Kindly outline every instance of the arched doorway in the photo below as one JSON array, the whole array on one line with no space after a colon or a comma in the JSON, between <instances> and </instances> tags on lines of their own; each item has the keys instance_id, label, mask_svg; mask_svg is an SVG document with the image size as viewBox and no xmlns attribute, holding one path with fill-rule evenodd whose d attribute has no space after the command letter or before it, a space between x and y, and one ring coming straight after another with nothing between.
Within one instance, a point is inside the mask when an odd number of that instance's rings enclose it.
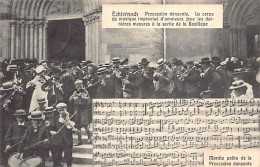
<instances>
[{"instance_id":1,"label":"arched doorway","mask_svg":"<svg viewBox=\"0 0 260 167\"><path fill-rule=\"evenodd\" d=\"M85 29L84 24L82 19L67 19L63 20L52 20L48 22L47 44L48 50L48 60L53 61L80 61L85 59Z\"/></svg>"}]
</instances>

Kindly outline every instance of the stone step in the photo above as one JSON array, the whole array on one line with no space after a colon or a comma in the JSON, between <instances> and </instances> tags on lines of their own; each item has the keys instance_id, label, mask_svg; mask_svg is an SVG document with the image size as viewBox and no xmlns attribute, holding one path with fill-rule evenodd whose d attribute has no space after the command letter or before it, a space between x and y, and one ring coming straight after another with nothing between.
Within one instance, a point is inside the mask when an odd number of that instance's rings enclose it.
<instances>
[{"instance_id":1,"label":"stone step","mask_svg":"<svg viewBox=\"0 0 260 167\"><path fill-rule=\"evenodd\" d=\"M89 145L82 144L84 145L77 146L73 146L73 153L80 153L93 154L93 145L87 144Z\"/></svg>"}]
</instances>

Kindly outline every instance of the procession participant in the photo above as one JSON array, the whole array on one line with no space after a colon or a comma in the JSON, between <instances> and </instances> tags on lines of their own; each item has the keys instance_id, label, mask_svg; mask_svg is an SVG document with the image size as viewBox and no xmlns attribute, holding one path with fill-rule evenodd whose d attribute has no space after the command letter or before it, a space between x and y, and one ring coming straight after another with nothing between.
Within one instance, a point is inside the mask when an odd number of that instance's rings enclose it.
<instances>
[{"instance_id":1,"label":"procession participant","mask_svg":"<svg viewBox=\"0 0 260 167\"><path fill-rule=\"evenodd\" d=\"M56 110L52 107L46 107L44 110L44 114L45 118L44 119L44 123L45 127L48 131L49 133L53 128L56 120L55 112ZM51 143L50 142L49 147L46 147L46 157L49 157L49 152L51 147Z\"/></svg>"},{"instance_id":2,"label":"procession participant","mask_svg":"<svg viewBox=\"0 0 260 167\"><path fill-rule=\"evenodd\" d=\"M185 97L184 86L184 76L187 71L182 61L177 59L175 62L174 66L173 75L173 96L176 98L183 98Z\"/></svg>"},{"instance_id":3,"label":"procession participant","mask_svg":"<svg viewBox=\"0 0 260 167\"><path fill-rule=\"evenodd\" d=\"M76 145L80 145L82 144L81 135L81 128L84 128L86 131L88 138L88 143L92 142L91 141L91 134L89 130L89 125L91 124L92 120L92 113L91 100L89 96L88 91L84 89L83 82L82 80L78 80L74 82L76 89L70 97L69 99L70 105L71 103L73 107L73 111L76 112L77 110L77 114L75 115L75 119L76 127L78 130L78 144Z\"/></svg>"},{"instance_id":4,"label":"procession participant","mask_svg":"<svg viewBox=\"0 0 260 167\"><path fill-rule=\"evenodd\" d=\"M99 69L98 70L96 74L98 75L100 81L98 85L97 92L97 98L102 99L110 98L114 98L114 93L113 80L109 74L107 69L104 67L103 67Z\"/></svg>"},{"instance_id":5,"label":"procession participant","mask_svg":"<svg viewBox=\"0 0 260 167\"><path fill-rule=\"evenodd\" d=\"M112 59L113 67L112 77L114 81L115 97L116 98L121 98L123 97L122 86L122 72L119 67L120 67L120 61L119 57L116 57Z\"/></svg>"},{"instance_id":6,"label":"procession participant","mask_svg":"<svg viewBox=\"0 0 260 167\"><path fill-rule=\"evenodd\" d=\"M247 99L249 99L254 98L252 93L247 93L251 91L246 91L251 88L252 90L252 86L250 87L246 86L249 84L247 84L242 80L236 80L238 81L234 81L231 86L230 89L231 90L232 90L231 94L231 98Z\"/></svg>"},{"instance_id":7,"label":"procession participant","mask_svg":"<svg viewBox=\"0 0 260 167\"><path fill-rule=\"evenodd\" d=\"M48 62L46 60L42 60L39 64L40 65L42 65L45 69L44 75L49 75L50 71L49 67L48 66Z\"/></svg>"},{"instance_id":8,"label":"procession participant","mask_svg":"<svg viewBox=\"0 0 260 167\"><path fill-rule=\"evenodd\" d=\"M36 74L37 74L35 78L27 83L26 88L33 87L34 87L34 89L31 100L29 111L30 112L34 111L35 109L39 107L37 100L37 99L44 98L46 102L47 107L48 106L47 101L47 92L42 90L42 86L50 77L44 75L45 69L42 65L38 66L37 66L35 70Z\"/></svg>"},{"instance_id":9,"label":"procession participant","mask_svg":"<svg viewBox=\"0 0 260 167\"><path fill-rule=\"evenodd\" d=\"M200 94L201 97L204 98L219 98L223 96L223 94L221 94L221 90L219 90L224 88L218 86L221 85L222 85L221 77L210 64L211 62L207 56L206 58L202 58L200 63L204 71L205 72L201 74L202 79L201 82L201 88L202 92Z\"/></svg>"},{"instance_id":10,"label":"procession participant","mask_svg":"<svg viewBox=\"0 0 260 167\"><path fill-rule=\"evenodd\" d=\"M67 111L67 105L64 103L58 103L56 107L57 111L59 112L59 116L57 121L55 121L54 125L51 132L50 130L50 132L52 136L50 142L51 140L51 149L53 160L53 167L57 167L62 166L62 152L64 152L64 159L67 163L67 167L71 167L73 159L72 157L73 141L72 132L76 130L74 126L75 124L74 122L70 120L69 114Z\"/></svg>"},{"instance_id":11,"label":"procession participant","mask_svg":"<svg viewBox=\"0 0 260 167\"><path fill-rule=\"evenodd\" d=\"M127 89L125 88L131 89L134 93L133 98L140 98L142 97L141 84L143 83L144 79L141 75L141 70L138 70L138 65L139 64L135 63L131 65L130 64L130 69L129 73L125 79L123 81L123 89Z\"/></svg>"},{"instance_id":12,"label":"procession participant","mask_svg":"<svg viewBox=\"0 0 260 167\"><path fill-rule=\"evenodd\" d=\"M187 69L187 70L183 77L184 77L184 89L186 96L186 98L199 98L200 92L199 84L201 79L200 75L200 71L194 66L194 62L192 61L188 61L187 63L186 61Z\"/></svg>"},{"instance_id":13,"label":"procession participant","mask_svg":"<svg viewBox=\"0 0 260 167\"><path fill-rule=\"evenodd\" d=\"M18 146L19 143L23 136L25 132L25 131L29 125L28 124L26 121L26 118L27 114L25 110L21 109L20 110L16 110L15 114L12 115L15 117L16 117L16 122L12 123L9 127L7 132L5 136L5 142L6 146L5 151L8 155L10 155L14 152L17 152Z\"/></svg>"},{"instance_id":14,"label":"procession participant","mask_svg":"<svg viewBox=\"0 0 260 167\"><path fill-rule=\"evenodd\" d=\"M173 88L172 71L165 63L166 61L162 58L157 61L158 67L156 68L156 72L154 74L154 80L157 82L155 90L156 96L156 98L169 98Z\"/></svg>"},{"instance_id":15,"label":"procession participant","mask_svg":"<svg viewBox=\"0 0 260 167\"><path fill-rule=\"evenodd\" d=\"M36 155L41 157L42 161L41 166L43 167L45 166L45 162L46 148L48 144L49 137L50 137L48 131L42 123L43 117L43 115L41 111L32 111L28 117L32 122L32 125L31 125L27 128L25 133L23 136L18 148L18 151L20 154L23 153L23 157L22 158L24 159L28 157Z\"/></svg>"},{"instance_id":16,"label":"procession participant","mask_svg":"<svg viewBox=\"0 0 260 167\"><path fill-rule=\"evenodd\" d=\"M112 74L112 70L113 72L112 67L112 63L111 65L110 61L106 61L103 66L104 67L108 70L108 74Z\"/></svg>"},{"instance_id":17,"label":"procession participant","mask_svg":"<svg viewBox=\"0 0 260 167\"><path fill-rule=\"evenodd\" d=\"M221 79L221 85L218 86L222 89L219 90L222 92L219 92L220 96L218 97L223 98L224 98L226 94L226 91L227 93L231 83L228 83L228 76L226 70L223 66L220 65L221 62L219 57L212 57L212 66L219 75L220 75Z\"/></svg>"},{"instance_id":18,"label":"procession participant","mask_svg":"<svg viewBox=\"0 0 260 167\"><path fill-rule=\"evenodd\" d=\"M83 79L85 87L85 88L88 92L91 99L96 98L98 82L98 78L95 73L96 73L97 69L97 66L93 63L91 63L87 65L87 74Z\"/></svg>"},{"instance_id":19,"label":"procession participant","mask_svg":"<svg viewBox=\"0 0 260 167\"><path fill-rule=\"evenodd\" d=\"M143 81L141 85L142 97L144 99L150 98L154 98L155 96L154 86L153 81L153 76L154 72L153 69L148 66L149 63L147 59L145 58L143 58L140 63L141 65L141 76L143 77Z\"/></svg>"}]
</instances>

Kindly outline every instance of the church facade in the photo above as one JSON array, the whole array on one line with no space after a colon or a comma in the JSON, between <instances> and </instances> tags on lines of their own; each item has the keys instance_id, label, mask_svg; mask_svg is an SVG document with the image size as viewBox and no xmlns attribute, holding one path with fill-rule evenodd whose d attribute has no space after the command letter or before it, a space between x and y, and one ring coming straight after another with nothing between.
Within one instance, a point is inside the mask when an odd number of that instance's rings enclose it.
<instances>
[{"instance_id":1,"label":"church facade","mask_svg":"<svg viewBox=\"0 0 260 167\"><path fill-rule=\"evenodd\" d=\"M218 56L222 59L229 57L246 58L260 56L260 44L259 40L260 34L260 0L164 0L93 0L1 0L1 20L0 53L1 59L37 59L38 61L51 59L56 56L57 60L59 58L84 54L80 59L91 60L98 64L111 59L113 57L118 56L122 58L128 58L132 61L145 57L152 61L156 61L158 58L165 57L168 61L175 57L192 59L192 57L197 60L203 56ZM224 12L224 25L223 29L208 29L194 30L198 32L196 33L192 30L185 29L181 30L175 29L102 29L102 4L130 4L167 4L200 3L205 4L214 3L223 4ZM55 34L71 34L57 36L50 46L51 23L56 22L58 26L64 19L68 22L63 26L53 27ZM81 52L71 52L68 45L72 43L76 46L82 45L83 46L74 50L81 50ZM83 38L80 45L78 40L74 38L78 34ZM76 26L81 26L82 33L77 33L78 29L71 30ZM79 23L75 24L71 20L79 19ZM55 49L55 43L59 43Z\"/></svg>"}]
</instances>

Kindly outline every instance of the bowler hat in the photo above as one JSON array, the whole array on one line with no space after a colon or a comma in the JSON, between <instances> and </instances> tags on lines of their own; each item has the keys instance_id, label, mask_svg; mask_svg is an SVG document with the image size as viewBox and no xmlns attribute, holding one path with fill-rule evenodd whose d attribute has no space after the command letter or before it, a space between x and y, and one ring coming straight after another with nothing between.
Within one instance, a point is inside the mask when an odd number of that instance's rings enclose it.
<instances>
[{"instance_id":1,"label":"bowler hat","mask_svg":"<svg viewBox=\"0 0 260 167\"><path fill-rule=\"evenodd\" d=\"M221 61L219 57L212 57L212 63L220 63Z\"/></svg>"},{"instance_id":2,"label":"bowler hat","mask_svg":"<svg viewBox=\"0 0 260 167\"><path fill-rule=\"evenodd\" d=\"M44 116L41 111L35 111L31 112L31 113L28 117L28 119L37 120L41 120L45 117Z\"/></svg>"},{"instance_id":3,"label":"bowler hat","mask_svg":"<svg viewBox=\"0 0 260 167\"><path fill-rule=\"evenodd\" d=\"M205 57L207 58L202 58L200 64L209 64L211 62L209 58L210 57Z\"/></svg>"},{"instance_id":4,"label":"bowler hat","mask_svg":"<svg viewBox=\"0 0 260 167\"><path fill-rule=\"evenodd\" d=\"M17 109L13 115L14 116L26 116L27 114L25 110L21 109L18 110Z\"/></svg>"},{"instance_id":5,"label":"bowler hat","mask_svg":"<svg viewBox=\"0 0 260 167\"><path fill-rule=\"evenodd\" d=\"M148 60L145 58L144 57L141 61L141 65L145 65L149 64Z\"/></svg>"}]
</instances>

